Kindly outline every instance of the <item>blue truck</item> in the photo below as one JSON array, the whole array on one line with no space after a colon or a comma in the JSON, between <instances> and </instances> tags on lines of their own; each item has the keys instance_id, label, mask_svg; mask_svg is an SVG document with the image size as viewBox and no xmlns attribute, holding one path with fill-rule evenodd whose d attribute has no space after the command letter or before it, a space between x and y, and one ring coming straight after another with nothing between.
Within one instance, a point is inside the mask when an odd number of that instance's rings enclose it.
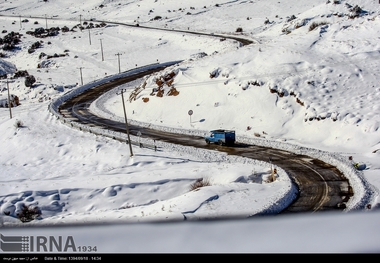
<instances>
[{"instance_id":1,"label":"blue truck","mask_svg":"<svg viewBox=\"0 0 380 263\"><path fill-rule=\"evenodd\" d=\"M216 130L212 130L208 136L205 136L205 140L207 144L214 143L216 143L220 145L234 145L235 141L235 131L231 130L227 130L220 129Z\"/></svg>"}]
</instances>

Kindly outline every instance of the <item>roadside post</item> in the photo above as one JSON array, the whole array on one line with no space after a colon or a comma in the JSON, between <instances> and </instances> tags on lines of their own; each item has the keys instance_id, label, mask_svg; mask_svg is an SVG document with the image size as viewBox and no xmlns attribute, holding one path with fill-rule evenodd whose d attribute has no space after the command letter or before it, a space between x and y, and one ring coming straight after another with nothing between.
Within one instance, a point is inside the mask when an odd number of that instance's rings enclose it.
<instances>
[{"instance_id":1,"label":"roadside post","mask_svg":"<svg viewBox=\"0 0 380 263\"><path fill-rule=\"evenodd\" d=\"M138 138L138 142L141 149L143 146L141 142L140 144L140 138L142 134L141 131L138 131L137 134Z\"/></svg>"},{"instance_id":2,"label":"roadside post","mask_svg":"<svg viewBox=\"0 0 380 263\"><path fill-rule=\"evenodd\" d=\"M190 127L191 125L191 115L194 113L192 112L194 111L190 110L189 109L188 114L190 117Z\"/></svg>"}]
</instances>

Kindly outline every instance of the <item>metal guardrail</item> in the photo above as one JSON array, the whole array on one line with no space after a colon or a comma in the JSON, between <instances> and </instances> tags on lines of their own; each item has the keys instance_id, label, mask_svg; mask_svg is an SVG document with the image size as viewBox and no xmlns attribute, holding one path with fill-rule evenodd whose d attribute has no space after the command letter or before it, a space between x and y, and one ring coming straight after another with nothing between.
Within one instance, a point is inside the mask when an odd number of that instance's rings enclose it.
<instances>
[{"instance_id":1,"label":"metal guardrail","mask_svg":"<svg viewBox=\"0 0 380 263\"><path fill-rule=\"evenodd\" d=\"M70 127L82 131L97 135L104 136L123 142L127 143L128 144L129 142L125 133L112 131L107 129L105 129L98 127L93 127L69 120L65 117L54 114L61 122ZM142 148L152 149L152 150L156 151L158 150L158 146L156 144L154 140L144 139L144 141L140 141L142 139L132 135L130 136L131 142L131 144L139 147Z\"/></svg>"}]
</instances>

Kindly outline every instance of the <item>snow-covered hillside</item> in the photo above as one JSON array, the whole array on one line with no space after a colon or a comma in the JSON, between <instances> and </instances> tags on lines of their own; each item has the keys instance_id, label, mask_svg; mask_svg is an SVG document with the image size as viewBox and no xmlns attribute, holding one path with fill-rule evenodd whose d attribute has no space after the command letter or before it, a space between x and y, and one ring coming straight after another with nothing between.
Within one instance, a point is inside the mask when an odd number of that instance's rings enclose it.
<instances>
[{"instance_id":1,"label":"snow-covered hillside","mask_svg":"<svg viewBox=\"0 0 380 263\"><path fill-rule=\"evenodd\" d=\"M147 149L134 148L135 156L130 158L125 144L69 128L54 117L48 110L48 105L67 92L74 91L91 82L145 65L179 60L184 61L159 73L121 87L135 94L126 104L129 120L166 129L200 132L218 128L234 129L240 139L287 149L303 147L309 151L334 156L360 164L360 170L355 173L370 184L375 194L369 199L373 212L379 207L380 131L380 72L380 4L372 0L332 1L321 0L293 1L256 0L250 1L176 1L172 0L88 1L79 4L74 0L53 1L12 0L0 3L0 99L7 99L8 91L19 98L20 105L12 109L13 119L9 119L9 108L0 108L1 145L0 150L0 191L1 219L4 224L20 224L15 216L24 204L41 205L43 219L30 224L48 224L109 221L183 220L185 213L188 219L213 218L233 215L243 217L277 208L281 197L292 187L286 173L281 171L279 181L267 183L271 165L259 163L223 163L219 157L205 159L194 151L180 152L167 148L157 153ZM95 113L123 121L123 109L120 98L115 91L102 96L92 107ZM200 178L210 179L213 185L191 193L188 185ZM222 36L236 36L250 40L254 43L246 46ZM36 80L31 87L25 84L25 72ZM158 82L166 76L171 76L160 88ZM214 35L196 35L191 32L200 32ZM15 217L6 216L3 212L10 212ZM189 119L188 110L194 111Z\"/></svg>"}]
</instances>

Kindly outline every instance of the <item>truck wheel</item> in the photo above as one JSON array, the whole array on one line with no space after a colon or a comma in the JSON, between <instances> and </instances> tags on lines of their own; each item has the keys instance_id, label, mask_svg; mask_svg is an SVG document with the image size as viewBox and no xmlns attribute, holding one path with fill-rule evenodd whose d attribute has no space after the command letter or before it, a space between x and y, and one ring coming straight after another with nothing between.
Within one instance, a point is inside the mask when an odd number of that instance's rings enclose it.
<instances>
[{"instance_id":1,"label":"truck wheel","mask_svg":"<svg viewBox=\"0 0 380 263\"><path fill-rule=\"evenodd\" d=\"M205 140L207 144L210 144L210 141L207 139Z\"/></svg>"},{"instance_id":2,"label":"truck wheel","mask_svg":"<svg viewBox=\"0 0 380 263\"><path fill-rule=\"evenodd\" d=\"M218 143L221 147L223 144L224 143L220 140L219 139Z\"/></svg>"}]
</instances>

